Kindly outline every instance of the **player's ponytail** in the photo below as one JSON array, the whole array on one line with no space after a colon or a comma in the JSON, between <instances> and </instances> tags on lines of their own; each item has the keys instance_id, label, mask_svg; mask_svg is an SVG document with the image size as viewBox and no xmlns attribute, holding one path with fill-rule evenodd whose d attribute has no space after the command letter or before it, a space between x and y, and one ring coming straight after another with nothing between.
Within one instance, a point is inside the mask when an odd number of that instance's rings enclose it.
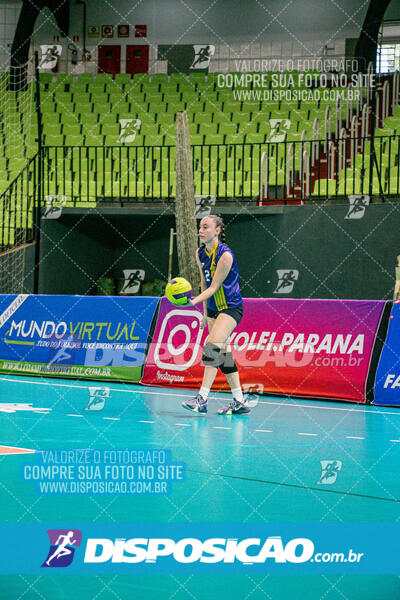
<instances>
[{"instance_id":1,"label":"player's ponytail","mask_svg":"<svg viewBox=\"0 0 400 600\"><path fill-rule=\"evenodd\" d=\"M210 216L214 221L216 227L220 227L221 230L219 236L218 236L220 240L224 243L226 242L225 230L225 226L221 215L219 214L217 215L210 215Z\"/></svg>"}]
</instances>

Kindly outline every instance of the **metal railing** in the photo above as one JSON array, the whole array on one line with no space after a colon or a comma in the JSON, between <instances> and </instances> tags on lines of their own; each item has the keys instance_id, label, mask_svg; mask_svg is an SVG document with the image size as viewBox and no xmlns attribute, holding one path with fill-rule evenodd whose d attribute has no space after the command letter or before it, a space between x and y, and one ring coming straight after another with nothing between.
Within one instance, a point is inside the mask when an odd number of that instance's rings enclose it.
<instances>
[{"instance_id":1,"label":"metal railing","mask_svg":"<svg viewBox=\"0 0 400 600\"><path fill-rule=\"evenodd\" d=\"M0 195L0 251L21 246L36 239L35 216L35 211L39 201L38 196L38 168L39 164L38 157L38 153L35 156L28 160L27 164L17 176Z\"/></svg>"},{"instance_id":2,"label":"metal railing","mask_svg":"<svg viewBox=\"0 0 400 600\"><path fill-rule=\"evenodd\" d=\"M342 198L351 194L396 195L400 194L399 177L400 135L394 135L374 138L375 158L370 137L349 137L343 129L338 139L285 141L254 144L192 145L192 155L195 195L214 196L221 202L240 200L256 203L281 202L303 202L315 198ZM64 196L67 205L74 206L94 205L104 203L127 204L139 202L171 201L175 200L175 146L132 146L122 145L113 147L97 146L63 147L50 146L43 149L43 196Z\"/></svg>"}]
</instances>

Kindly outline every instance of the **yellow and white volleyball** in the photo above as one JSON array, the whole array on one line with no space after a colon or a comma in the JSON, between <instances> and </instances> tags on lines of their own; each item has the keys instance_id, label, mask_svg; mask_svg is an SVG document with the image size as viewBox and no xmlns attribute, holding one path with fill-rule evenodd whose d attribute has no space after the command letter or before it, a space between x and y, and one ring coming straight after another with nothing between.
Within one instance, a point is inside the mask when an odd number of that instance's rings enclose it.
<instances>
[{"instance_id":1,"label":"yellow and white volleyball","mask_svg":"<svg viewBox=\"0 0 400 600\"><path fill-rule=\"evenodd\" d=\"M171 303L175 305L186 305L188 301L193 294L192 286L189 281L182 277L177 277L168 282L165 291L166 296Z\"/></svg>"}]
</instances>

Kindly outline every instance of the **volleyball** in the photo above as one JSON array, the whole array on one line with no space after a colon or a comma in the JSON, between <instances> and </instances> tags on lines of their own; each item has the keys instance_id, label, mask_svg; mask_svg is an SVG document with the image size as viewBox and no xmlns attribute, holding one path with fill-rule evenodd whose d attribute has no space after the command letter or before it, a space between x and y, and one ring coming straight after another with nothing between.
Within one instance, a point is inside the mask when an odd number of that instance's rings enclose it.
<instances>
[{"instance_id":1,"label":"volleyball","mask_svg":"<svg viewBox=\"0 0 400 600\"><path fill-rule=\"evenodd\" d=\"M168 282L165 291L166 296L171 303L175 305L186 305L191 296L193 292L192 287L189 281L182 277L177 277L172 280Z\"/></svg>"}]
</instances>

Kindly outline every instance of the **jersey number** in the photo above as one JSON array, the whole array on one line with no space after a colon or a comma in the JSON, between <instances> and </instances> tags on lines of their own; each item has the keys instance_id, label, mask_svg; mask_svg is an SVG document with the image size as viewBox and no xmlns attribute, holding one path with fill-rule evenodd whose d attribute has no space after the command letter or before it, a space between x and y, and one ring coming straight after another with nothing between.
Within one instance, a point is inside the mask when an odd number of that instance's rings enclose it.
<instances>
[{"instance_id":1,"label":"jersey number","mask_svg":"<svg viewBox=\"0 0 400 600\"><path fill-rule=\"evenodd\" d=\"M207 283L211 283L211 275L209 270L204 270L205 279Z\"/></svg>"}]
</instances>

